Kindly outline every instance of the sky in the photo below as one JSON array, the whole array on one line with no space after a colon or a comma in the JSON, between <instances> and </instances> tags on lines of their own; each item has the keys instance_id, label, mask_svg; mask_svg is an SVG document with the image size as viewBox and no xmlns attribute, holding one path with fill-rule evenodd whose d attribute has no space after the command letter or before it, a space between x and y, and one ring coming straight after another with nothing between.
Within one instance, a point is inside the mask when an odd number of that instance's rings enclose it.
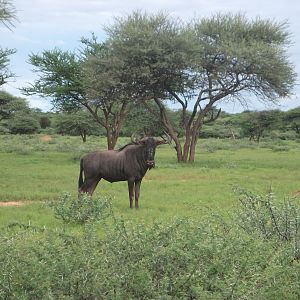
<instances>
[{"instance_id":1,"label":"sky","mask_svg":"<svg viewBox=\"0 0 300 300\"><path fill-rule=\"evenodd\" d=\"M52 108L51 104L47 101L34 96L26 97L20 93L19 88L24 87L33 82L36 75L32 72L32 67L28 62L29 53L35 54L58 47L63 50L74 50L80 47L80 37L90 37L93 31L100 41L105 39L103 27L113 23L115 17L123 16L137 10L153 13L162 11L173 16L177 16L185 20L190 20L195 17L209 17L217 13L243 13L248 19L266 18L279 22L287 21L289 25L288 29L291 34L292 43L288 50L289 59L294 65L298 77L292 97L280 100L280 105L266 106L255 100L247 108L252 110L273 109L278 109L286 110L300 106L300 17L300 0L172 0L61 0L12 0L17 12L18 21L12 31L0 25L0 47L5 48L15 48L18 52L11 57L11 71L16 74L16 78L0 88L14 95L27 98L31 107L36 107L46 111ZM240 112L246 108L227 102L221 104L221 108L230 113Z\"/></svg>"}]
</instances>

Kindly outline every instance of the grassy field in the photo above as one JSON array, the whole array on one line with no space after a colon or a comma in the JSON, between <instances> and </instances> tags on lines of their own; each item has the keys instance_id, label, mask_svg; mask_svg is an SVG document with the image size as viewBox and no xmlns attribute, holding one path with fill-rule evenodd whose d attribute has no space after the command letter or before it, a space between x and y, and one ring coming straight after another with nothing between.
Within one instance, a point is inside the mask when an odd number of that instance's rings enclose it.
<instances>
[{"instance_id":1,"label":"grassy field","mask_svg":"<svg viewBox=\"0 0 300 300\"><path fill-rule=\"evenodd\" d=\"M178 164L173 146L164 145L157 149L156 167L147 173L142 184L139 210L130 210L126 182L115 183L101 182L91 203L89 197L77 198L77 184L79 169L79 159L82 154L105 147L105 140L94 137L84 144L76 137L14 136L0 136L0 266L0 299L25 299L178 299L277 299L300 299L300 227L299 223L300 209L299 203L300 177L300 143L289 141L262 141L259 145L245 140L200 140L197 149L197 161L193 164ZM9 200L24 204L19 206L3 206ZM119 142L120 147L130 141L123 137ZM240 196L234 193L234 187L246 190L240 190Z\"/></svg>"},{"instance_id":2,"label":"grassy field","mask_svg":"<svg viewBox=\"0 0 300 300\"><path fill-rule=\"evenodd\" d=\"M102 180L95 191L96 196L105 196L111 198L115 213L126 219L134 220L138 222L150 222L154 220L169 220L176 216L183 217L201 218L206 212L211 210L224 214L230 211L238 201L233 192L233 187L242 187L258 193L266 193L271 187L279 199L300 190L300 143L283 141L269 141L263 142L258 145L244 140L200 140L197 149L196 162L192 164L177 164L176 159L176 154L172 146L165 145L158 148L156 156L156 168L149 171L146 175L142 184L139 211L130 210L127 192L127 183L123 182L111 184ZM50 210L45 203L50 200L55 200L66 191L76 196L79 167L79 159L82 154L99 149L105 149L105 139L91 136L84 145L78 137L60 136L53 136L48 140L39 135L27 136L15 136L5 135L0 137L0 202L21 201L27 205L0 207L0 225L4 226L12 222L32 223L44 226L59 226L59 221L55 220ZM130 140L122 137L119 142L120 147Z\"/></svg>"}]
</instances>

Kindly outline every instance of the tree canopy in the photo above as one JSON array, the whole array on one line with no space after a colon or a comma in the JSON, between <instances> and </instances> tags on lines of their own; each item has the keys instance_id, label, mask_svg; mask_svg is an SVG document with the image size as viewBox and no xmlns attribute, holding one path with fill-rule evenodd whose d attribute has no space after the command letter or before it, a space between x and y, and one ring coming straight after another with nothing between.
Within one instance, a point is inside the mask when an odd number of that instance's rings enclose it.
<instances>
[{"instance_id":1,"label":"tree canopy","mask_svg":"<svg viewBox=\"0 0 300 300\"><path fill-rule=\"evenodd\" d=\"M113 47L117 54L125 63L130 65L130 82L136 83L136 90L145 93L150 94L160 110L160 117L176 145L178 161L194 161L195 155L195 148L200 130L205 122L215 120L219 114L212 114L214 106L222 100L247 103L249 94L254 94L259 100L275 102L280 98L289 95L295 82L295 73L292 65L287 58L286 49L289 43L289 34L286 29L286 23L278 23L267 20L247 20L244 15L219 14L209 18L197 19L187 25L164 14L148 15L137 12L125 18L117 19L115 25L108 30ZM181 106L181 124L185 130L185 138L182 146L176 130L167 113L167 99L175 102ZM192 114L187 114L189 105L192 107Z\"/></svg>"},{"instance_id":2,"label":"tree canopy","mask_svg":"<svg viewBox=\"0 0 300 300\"><path fill-rule=\"evenodd\" d=\"M46 51L41 55L31 55L30 60L41 77L25 92L30 93L38 93L46 97L51 97L54 104L64 109L84 107L91 113L101 126L106 128L108 139L108 147L112 149L128 114L130 105L144 104L153 115L161 120L165 129L174 140L178 161L195 161L195 149L203 124L216 120L221 112L215 108L222 101L248 103L251 95L264 102L277 102L280 98L290 95L295 82L296 75L287 55L287 47L290 42L286 22L280 23L269 20L258 19L250 20L240 14L218 14L208 18L195 19L187 23L163 13L151 14L135 12L130 15L116 19L110 27L106 27L107 39L100 44L95 37L81 40L86 47L78 54L58 50ZM171 118L168 108L170 101L180 107L180 119L177 125ZM178 133L184 129L184 136L180 138ZM157 109L153 109L153 103Z\"/></svg>"},{"instance_id":3,"label":"tree canopy","mask_svg":"<svg viewBox=\"0 0 300 300\"><path fill-rule=\"evenodd\" d=\"M16 51L15 49L11 49L5 48L0 47L0 86L4 85L7 81L10 78L14 76L14 74L10 71L9 66L10 60L9 56L15 53ZM0 24L2 23L4 26L10 29L15 26L14 25L14 21L16 21L16 11L11 1L7 0L0 0Z\"/></svg>"},{"instance_id":4,"label":"tree canopy","mask_svg":"<svg viewBox=\"0 0 300 300\"><path fill-rule=\"evenodd\" d=\"M16 97L6 92L2 91L0 91L0 121L11 118L14 114L21 111L25 113L27 112L28 113L30 109L27 102L25 98Z\"/></svg>"},{"instance_id":5,"label":"tree canopy","mask_svg":"<svg viewBox=\"0 0 300 300\"><path fill-rule=\"evenodd\" d=\"M16 14L16 10L11 0L0 0L0 22L5 26L10 29L10 28L14 27L14 23L17 19Z\"/></svg>"},{"instance_id":6,"label":"tree canopy","mask_svg":"<svg viewBox=\"0 0 300 300\"><path fill-rule=\"evenodd\" d=\"M113 149L116 143L128 111L129 95L130 91L124 88L125 79L123 78L126 74L112 57L110 48L104 43L98 43L94 36L90 39L82 39L83 50L77 52L63 51L59 49L55 49L50 51L46 50L41 54L32 54L30 57L30 63L36 68L33 70L39 74L39 78L30 86L23 89L24 93L28 95L34 94L38 94L43 97L51 98L53 105L59 110L67 112L77 111L84 107L91 114L98 125L105 128L107 136L107 141L108 149Z\"/></svg>"}]
</instances>

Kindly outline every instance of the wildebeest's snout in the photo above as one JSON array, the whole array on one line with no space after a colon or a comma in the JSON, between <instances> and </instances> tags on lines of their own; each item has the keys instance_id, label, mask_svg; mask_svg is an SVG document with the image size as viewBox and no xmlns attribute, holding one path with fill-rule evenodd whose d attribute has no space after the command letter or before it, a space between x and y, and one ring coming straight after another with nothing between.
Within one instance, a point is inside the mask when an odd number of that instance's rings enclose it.
<instances>
[{"instance_id":1,"label":"wildebeest's snout","mask_svg":"<svg viewBox=\"0 0 300 300\"><path fill-rule=\"evenodd\" d=\"M155 161L153 160L147 160L147 166L150 168L154 168L155 166Z\"/></svg>"}]
</instances>

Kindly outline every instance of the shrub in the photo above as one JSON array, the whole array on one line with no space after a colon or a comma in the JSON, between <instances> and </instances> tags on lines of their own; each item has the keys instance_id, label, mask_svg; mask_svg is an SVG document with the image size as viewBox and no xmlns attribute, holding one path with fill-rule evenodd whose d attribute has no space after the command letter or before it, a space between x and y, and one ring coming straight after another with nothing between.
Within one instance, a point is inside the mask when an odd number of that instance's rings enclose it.
<instances>
[{"instance_id":1,"label":"shrub","mask_svg":"<svg viewBox=\"0 0 300 300\"><path fill-rule=\"evenodd\" d=\"M99 229L93 221L82 227L79 233L68 233L67 226L63 231L16 224L0 230L0 299L189 299L300 299L300 278L298 262L290 257L291 242L287 241L280 243L281 237L270 226L268 235L259 229L261 220L269 226L264 217L256 216L262 211L250 208L258 201L267 215L269 210L269 199L253 197L257 199L245 205L242 201L242 215L244 219L236 226L236 218L227 220L211 215L199 222L183 219L177 219L165 224L134 224L115 217L111 209L107 210L107 217L100 227L106 230L104 236L99 237ZM299 215L292 207L280 206L283 211L275 211L280 215L284 212L290 216ZM249 199L249 194L240 194ZM67 195L67 202L72 198ZM251 211L251 216L246 218ZM292 227L287 228L292 231Z\"/></svg>"},{"instance_id":2,"label":"shrub","mask_svg":"<svg viewBox=\"0 0 300 300\"><path fill-rule=\"evenodd\" d=\"M37 131L40 127L38 120L34 117L30 115L22 114L16 114L9 122L8 126L11 133L16 134L32 134L37 132Z\"/></svg>"},{"instance_id":3,"label":"shrub","mask_svg":"<svg viewBox=\"0 0 300 300\"><path fill-rule=\"evenodd\" d=\"M71 193L65 193L56 201L49 202L49 206L53 209L55 217L62 220L67 223L75 223L82 224L93 221L105 219L110 213L111 206L108 199L94 198L93 199L87 194L82 194L77 197L72 197Z\"/></svg>"},{"instance_id":4,"label":"shrub","mask_svg":"<svg viewBox=\"0 0 300 300\"><path fill-rule=\"evenodd\" d=\"M240 189L236 189L240 197L241 209L237 219L239 226L248 233L258 232L263 238L268 239L274 238L286 242L291 242L294 249L294 259L300 259L300 206L294 198L287 198L280 202L276 200L275 195L271 192L264 196L260 195L256 195L250 192Z\"/></svg>"}]
</instances>

